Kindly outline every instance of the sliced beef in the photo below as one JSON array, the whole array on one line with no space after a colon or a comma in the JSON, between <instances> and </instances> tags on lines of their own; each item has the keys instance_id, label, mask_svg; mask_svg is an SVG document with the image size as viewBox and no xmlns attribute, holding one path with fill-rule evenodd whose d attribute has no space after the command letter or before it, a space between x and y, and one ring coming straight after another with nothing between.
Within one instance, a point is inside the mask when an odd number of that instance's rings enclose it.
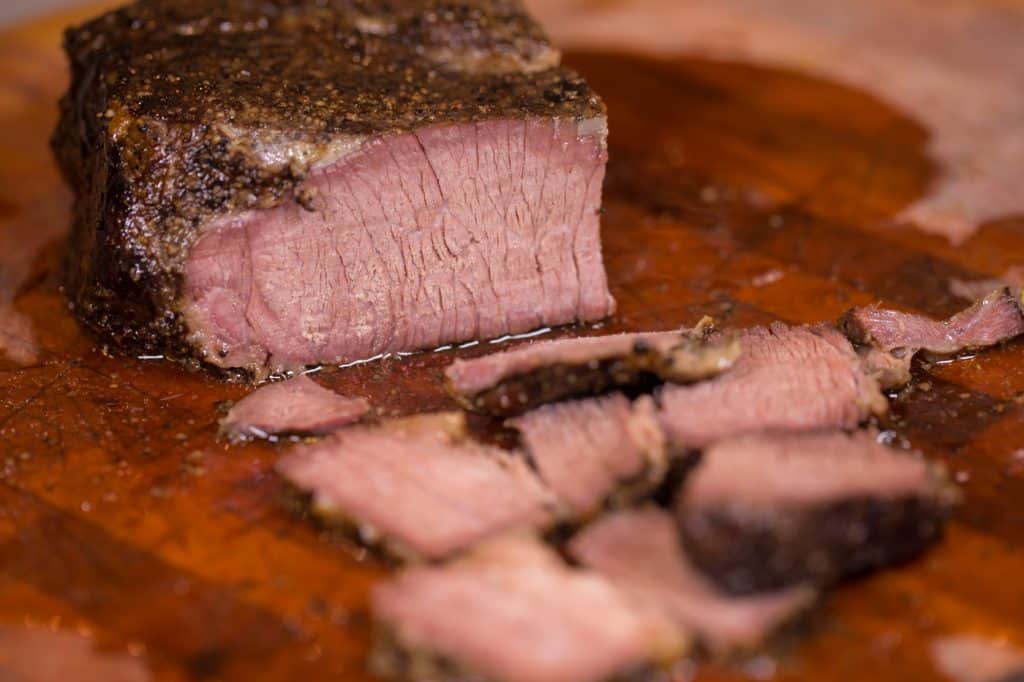
<instances>
[{"instance_id":1,"label":"sliced beef","mask_svg":"<svg viewBox=\"0 0 1024 682\"><path fill-rule=\"evenodd\" d=\"M739 345L733 337L722 335L711 336L711 319L706 319L694 329L680 332L638 333L566 339L536 343L509 351L470 360L457 360L445 371L449 392L467 409L499 416L514 416L539 405L569 398L600 394L614 389L649 388L664 381L688 383L712 377L728 368L739 355Z\"/></svg>"},{"instance_id":2,"label":"sliced beef","mask_svg":"<svg viewBox=\"0 0 1024 682\"><path fill-rule=\"evenodd\" d=\"M365 399L345 397L321 386L304 374L285 381L268 384L258 389L234 405L220 423L222 434L233 440L242 440L255 437L260 438L282 435L324 435L359 420L369 412L370 406Z\"/></svg>"},{"instance_id":3,"label":"sliced beef","mask_svg":"<svg viewBox=\"0 0 1024 682\"><path fill-rule=\"evenodd\" d=\"M567 516L578 519L593 514L610 498L620 501L627 501L652 490L662 479L668 467L664 439L659 426L654 405L649 397L643 397L633 405L623 394L616 393L603 397L559 403L542 407L510 422L520 433L522 441L542 479L558 499Z\"/></svg>"},{"instance_id":4,"label":"sliced beef","mask_svg":"<svg viewBox=\"0 0 1024 682\"><path fill-rule=\"evenodd\" d=\"M379 636L373 666L380 675L406 680L468 679L501 682L597 682L636 672L671 660L685 651L686 637L656 611L636 606L604 579L593 573L571 569L551 550L532 537L509 537L476 546L468 555L445 566L412 568L376 586L372 595L372 609Z\"/></svg>"},{"instance_id":5,"label":"sliced beef","mask_svg":"<svg viewBox=\"0 0 1024 682\"><path fill-rule=\"evenodd\" d=\"M298 446L277 466L280 474L295 487L312 495L314 511L328 521L354 526L366 542L382 544L392 554L404 558L440 559L486 538L511 528L545 528L553 522L553 499L521 455L472 441L468 435L462 414L445 413L389 422L375 426L351 426L315 444Z\"/></svg>"},{"instance_id":6,"label":"sliced beef","mask_svg":"<svg viewBox=\"0 0 1024 682\"><path fill-rule=\"evenodd\" d=\"M689 475L676 504L684 545L695 564L724 589L734 593L748 593L807 583L826 584L841 578L910 559L938 539L956 496L941 468L913 454L879 444L872 433L832 433L755 435L718 442L703 453L701 464Z\"/></svg>"},{"instance_id":7,"label":"sliced beef","mask_svg":"<svg viewBox=\"0 0 1024 682\"><path fill-rule=\"evenodd\" d=\"M791 327L776 322L769 327L744 330L740 335L741 355L731 369L714 379L690 386L667 385L658 393L661 406L660 418L669 440L678 447L699 448L721 439L746 433L773 429L795 431L829 428L853 428L871 416L885 414L887 402L876 380L866 372L849 341L835 329L827 326Z\"/></svg>"},{"instance_id":8,"label":"sliced beef","mask_svg":"<svg viewBox=\"0 0 1024 682\"><path fill-rule=\"evenodd\" d=\"M931 648L935 666L954 682L1021 682L1024 678L1024 651L1015 648L1004 642L994 641L971 635L954 635L935 640Z\"/></svg>"},{"instance_id":9,"label":"sliced beef","mask_svg":"<svg viewBox=\"0 0 1024 682\"><path fill-rule=\"evenodd\" d=\"M334 363L606 317L614 310L603 267L598 223L607 134L604 105L577 74L559 66L559 55L517 0L409 0L405 2L321 0L139 0L67 32L65 43L73 77L53 142L56 154L76 199L65 285L77 317L106 339L132 352L157 353L262 375L316 363Z\"/></svg>"},{"instance_id":10,"label":"sliced beef","mask_svg":"<svg viewBox=\"0 0 1024 682\"><path fill-rule=\"evenodd\" d=\"M1024 265L1015 265L1005 271L1001 278L994 278L970 281L954 278L950 280L948 289L952 295L971 301L975 301L984 297L993 291L1009 286L1015 292L1020 292L1024 287Z\"/></svg>"},{"instance_id":11,"label":"sliced beef","mask_svg":"<svg viewBox=\"0 0 1024 682\"><path fill-rule=\"evenodd\" d=\"M614 513L602 518L576 535L569 544L569 554L584 566L599 573L625 592L649 607L657 609L686 629L692 631L706 649L716 654L725 654L737 650L748 650L762 643L781 626L806 610L815 600L815 591L809 588L797 587L770 594L749 596L731 596L721 591L692 566L682 550L675 521L668 512L651 507Z\"/></svg>"},{"instance_id":12,"label":"sliced beef","mask_svg":"<svg viewBox=\"0 0 1024 682\"><path fill-rule=\"evenodd\" d=\"M923 316L875 307L855 308L843 318L842 327L849 337L858 343L898 355L912 355L920 350L939 355L951 355L965 351L989 347L1024 334L1024 305L1017 294L1005 287L993 292L967 309L944 321L937 321Z\"/></svg>"}]
</instances>

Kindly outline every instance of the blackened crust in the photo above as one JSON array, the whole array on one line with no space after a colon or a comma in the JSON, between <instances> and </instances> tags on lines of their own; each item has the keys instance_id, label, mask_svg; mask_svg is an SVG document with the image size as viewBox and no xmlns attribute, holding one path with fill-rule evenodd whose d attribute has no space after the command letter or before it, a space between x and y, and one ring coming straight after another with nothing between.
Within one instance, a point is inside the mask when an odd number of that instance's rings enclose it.
<instances>
[{"instance_id":1,"label":"blackened crust","mask_svg":"<svg viewBox=\"0 0 1024 682\"><path fill-rule=\"evenodd\" d=\"M525 374L507 379L495 386L472 396L465 396L450 390L451 395L466 409L474 412L501 417L511 417L520 415L542 405L571 398L598 395L617 389L630 389L640 392L648 392L661 382L657 375L628 360L622 358L579 365L559 364L546 366Z\"/></svg>"},{"instance_id":2,"label":"blackened crust","mask_svg":"<svg viewBox=\"0 0 1024 682\"><path fill-rule=\"evenodd\" d=\"M449 658L423 648L409 645L387 624L375 622L368 668L372 673L383 678L408 682L435 682L442 680L449 682L490 682L485 678L468 671ZM620 673L608 678L603 682L653 682L664 679L665 673L652 666L644 666L639 669Z\"/></svg>"},{"instance_id":3,"label":"blackened crust","mask_svg":"<svg viewBox=\"0 0 1024 682\"><path fill-rule=\"evenodd\" d=\"M76 196L64 285L76 317L105 340L131 353L162 354L197 363L181 314L182 271L190 248L204 226L215 218L294 201L308 205L302 184L318 161L329 160L341 144L437 125L505 118L555 118L574 121L604 116L604 105L577 74L557 66L558 54L516 0L411 0L398 4L384 0L141 0L67 31L64 44L71 65L72 87L62 100L53 145L61 170Z\"/></svg>"},{"instance_id":4,"label":"blackened crust","mask_svg":"<svg viewBox=\"0 0 1024 682\"><path fill-rule=\"evenodd\" d=\"M688 554L698 568L725 590L735 594L765 592L805 583L828 585L840 579L911 560L939 539L950 514L950 506L940 498L906 496L890 500L867 497L845 500L819 508L782 510L764 514L724 509L682 512L680 522L681 537Z\"/></svg>"},{"instance_id":5,"label":"blackened crust","mask_svg":"<svg viewBox=\"0 0 1024 682\"><path fill-rule=\"evenodd\" d=\"M505 418L518 416L543 405L568 399L594 396L618 390L634 395L651 392L655 387L667 381L678 383L695 382L715 376L731 365L739 354L739 345L734 337L724 335L709 339L703 328L698 327L691 335L682 334L677 346L666 352L651 347L641 340L624 356L577 364L559 363L543 366L529 372L509 377L489 388L472 395L465 395L446 382L447 391L464 409L482 414Z\"/></svg>"}]
</instances>

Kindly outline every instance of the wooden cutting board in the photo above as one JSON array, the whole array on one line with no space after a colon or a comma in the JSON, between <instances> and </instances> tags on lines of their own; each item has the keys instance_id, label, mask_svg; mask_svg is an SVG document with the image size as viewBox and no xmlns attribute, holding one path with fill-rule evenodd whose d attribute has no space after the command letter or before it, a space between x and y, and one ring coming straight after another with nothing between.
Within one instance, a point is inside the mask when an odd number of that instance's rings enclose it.
<instances>
[{"instance_id":1,"label":"wooden cutting board","mask_svg":"<svg viewBox=\"0 0 1024 682\"><path fill-rule=\"evenodd\" d=\"M242 397L248 390L162 362L113 357L77 329L57 288L61 238L69 219L68 199L50 160L47 141L65 79L59 29L96 8L13 29L0 37L0 308L13 297L0 329L15 339L36 338L0 359L0 678L4 669L4 628L41 627L89 636L99 651L127 656L143 680L370 680L363 666L369 638L367 597L370 585L387 571L344 540L319 531L281 505L281 483L270 470L282 449L265 443L231 448L215 440L218 402ZM567 55L609 103L612 133L603 233L607 264L620 311L604 330L671 328L712 314L724 325L744 326L779 319L797 323L833 319L850 306L876 302L939 316L964 305L947 293L950 278L977 279L998 275L1024 255L1024 217L990 223L959 248L887 219L925 192L940 171L925 154L926 131L867 94L789 72L691 59L661 60L598 51ZM1019 342L974 358L920 369L917 382L893 401L892 430L953 470L966 495L944 543L919 562L848 585L830 596L804 632L752 666L704 666L697 680L738 680L774 671L775 680L874 680L878 682L939 679L928 650L935 637L957 633L1024 641L1024 346ZM449 407L438 378L451 353L392 360L322 374L322 381L341 392L367 396L386 414Z\"/></svg>"}]
</instances>

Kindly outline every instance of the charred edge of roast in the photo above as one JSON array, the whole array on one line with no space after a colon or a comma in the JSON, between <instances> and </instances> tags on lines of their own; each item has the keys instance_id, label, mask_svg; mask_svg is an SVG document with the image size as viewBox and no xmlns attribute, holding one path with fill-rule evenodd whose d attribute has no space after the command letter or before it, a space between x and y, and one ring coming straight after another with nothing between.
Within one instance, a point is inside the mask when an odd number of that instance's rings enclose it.
<instances>
[{"instance_id":1,"label":"charred edge of roast","mask_svg":"<svg viewBox=\"0 0 1024 682\"><path fill-rule=\"evenodd\" d=\"M679 371L678 366L684 362L683 358L702 353L722 353L725 358L739 354L739 344L735 338L729 337L713 347L702 347L707 343L702 332L681 337L680 344L667 354L656 351L641 340L636 343L631 353L625 356L580 364L559 363L542 367L525 374L504 379L497 385L470 396L463 395L446 382L449 394L464 408L472 412L506 418L518 416L542 405L574 398L588 397L621 390L633 395L648 393L668 380L678 383L699 381L717 373L721 368L700 367L691 372Z\"/></svg>"},{"instance_id":2,"label":"charred edge of roast","mask_svg":"<svg viewBox=\"0 0 1024 682\"><path fill-rule=\"evenodd\" d=\"M386 679L399 680L406 682L435 682L442 679L451 682L487 682L487 678L471 672L450 658L424 648L406 643L391 625L375 621L373 629L369 665L371 673ZM645 665L635 670L625 671L607 678L604 682L655 682L663 678L663 674L655 665Z\"/></svg>"},{"instance_id":3,"label":"charred edge of roast","mask_svg":"<svg viewBox=\"0 0 1024 682\"><path fill-rule=\"evenodd\" d=\"M804 583L827 586L841 579L912 560L940 538L952 509L947 500L908 495L892 500L862 497L837 502L821 508L765 512L761 518L753 518L750 510L734 513L726 509L693 511L680 519L681 538L691 560L709 578L730 594L745 594L772 591Z\"/></svg>"},{"instance_id":4,"label":"charred edge of roast","mask_svg":"<svg viewBox=\"0 0 1024 682\"><path fill-rule=\"evenodd\" d=\"M277 206L290 201L309 205L302 188L312 170L340 139L359 139L411 131L422 127L509 117L555 118L574 121L605 116L604 105L579 75L558 65L558 53L519 2L422 0L406 3L358 3L344 10L310 2L162 2L138 0L66 31L63 44L70 64L71 86L60 102L60 115L51 143L63 176L76 194L63 285L75 317L90 331L128 353L162 355L233 378L247 378L245 371L213 369L197 358L179 309L186 257L203 226L215 217ZM301 151L285 162L268 161L264 150L279 145Z\"/></svg>"},{"instance_id":5,"label":"charred edge of roast","mask_svg":"<svg viewBox=\"0 0 1024 682\"><path fill-rule=\"evenodd\" d=\"M1007 675L988 682L1024 682L1024 670L1020 670Z\"/></svg>"},{"instance_id":6,"label":"charred edge of roast","mask_svg":"<svg viewBox=\"0 0 1024 682\"><path fill-rule=\"evenodd\" d=\"M281 503L285 511L301 521L313 523L314 527L327 535L367 550L373 559L390 567L398 567L405 564L423 562L422 557L404 544L378 534L365 524L361 524L334 510L325 510L316 505L314 494L284 480L281 495Z\"/></svg>"}]
</instances>

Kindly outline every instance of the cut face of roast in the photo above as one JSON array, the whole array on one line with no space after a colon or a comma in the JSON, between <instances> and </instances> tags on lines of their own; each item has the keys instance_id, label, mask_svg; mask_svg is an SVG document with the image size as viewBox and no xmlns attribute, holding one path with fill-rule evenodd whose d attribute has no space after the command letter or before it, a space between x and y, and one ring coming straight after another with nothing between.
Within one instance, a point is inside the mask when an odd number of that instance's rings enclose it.
<instances>
[{"instance_id":1,"label":"cut face of roast","mask_svg":"<svg viewBox=\"0 0 1024 682\"><path fill-rule=\"evenodd\" d=\"M440 559L495 534L514 528L545 528L553 522L553 499L519 453L508 453L470 440L462 414L445 413L386 422L378 426L352 426L314 444L297 447L277 465L282 476L296 488L311 495L315 512L327 521L355 527L365 542L380 544L391 553L402 558Z\"/></svg>"},{"instance_id":2,"label":"cut face of roast","mask_svg":"<svg viewBox=\"0 0 1024 682\"><path fill-rule=\"evenodd\" d=\"M569 544L570 555L585 567L598 573L641 603L658 610L687 630L692 632L705 649L719 655L739 650L749 650L763 643L781 626L809 608L816 596L811 588L797 587L763 595L734 596L724 593L692 566L682 550L675 521L667 511L650 507L608 514L578 533Z\"/></svg>"},{"instance_id":3,"label":"cut face of roast","mask_svg":"<svg viewBox=\"0 0 1024 682\"><path fill-rule=\"evenodd\" d=\"M73 74L54 139L54 151L77 200L64 284L81 322L123 349L246 372L256 378L317 363L339 363L605 317L615 310L604 273L598 227L607 133L605 105L580 76L560 65L560 55L518 0L137 0L69 31L65 45Z\"/></svg>"},{"instance_id":4,"label":"cut face of roast","mask_svg":"<svg viewBox=\"0 0 1024 682\"><path fill-rule=\"evenodd\" d=\"M711 335L711 318L705 318L696 328L683 331L621 334L537 342L508 351L468 360L457 360L444 372L449 392L467 409L497 416L515 416L540 405L569 398L595 395L616 389L649 389L661 382L690 383L717 375L733 364L739 354L739 343L731 335Z\"/></svg>"},{"instance_id":5,"label":"cut face of roast","mask_svg":"<svg viewBox=\"0 0 1024 682\"><path fill-rule=\"evenodd\" d=\"M598 574L568 568L556 554L535 538L515 536L483 543L462 558L441 567L414 567L376 586L372 595L372 610L380 636L373 664L378 673L401 680L484 679L494 682L599 682L642 671L684 653L687 640L679 629L654 610L637 606Z\"/></svg>"},{"instance_id":6,"label":"cut face of roast","mask_svg":"<svg viewBox=\"0 0 1024 682\"><path fill-rule=\"evenodd\" d=\"M509 422L520 433L523 446L529 454L541 478L558 499L566 516L576 519L596 513L607 500L627 501L649 491L660 482L667 468L664 438L659 427L653 402L647 396L633 403L617 392L604 397L559 403L542 407Z\"/></svg>"},{"instance_id":7,"label":"cut face of roast","mask_svg":"<svg viewBox=\"0 0 1024 682\"><path fill-rule=\"evenodd\" d=\"M667 385L659 393L661 422L670 442L680 447L699 448L724 438L765 430L803 431L827 428L853 428L871 416L885 414L888 406L876 379L867 373L849 341L835 329L827 326L791 327L776 322L768 328L752 328L740 332L741 356L728 371L708 381L690 386Z\"/></svg>"},{"instance_id":8,"label":"cut face of roast","mask_svg":"<svg viewBox=\"0 0 1024 682\"><path fill-rule=\"evenodd\" d=\"M880 444L871 433L826 433L747 436L718 442L704 452L701 461L684 484L676 504L684 546L694 563L722 588L734 593L750 593L806 583L827 584L840 578L910 559L938 539L956 496L942 468L915 455Z\"/></svg>"},{"instance_id":9,"label":"cut face of roast","mask_svg":"<svg viewBox=\"0 0 1024 682\"><path fill-rule=\"evenodd\" d=\"M222 434L232 440L240 440L281 435L324 435L359 420L369 412L370 406L367 400L343 396L321 386L304 374L291 379L262 386L235 404L220 423Z\"/></svg>"},{"instance_id":10,"label":"cut face of roast","mask_svg":"<svg viewBox=\"0 0 1024 682\"><path fill-rule=\"evenodd\" d=\"M337 363L532 330L542 326L601 319L614 310L602 263L598 216L606 156L603 121L523 119L439 126L365 142L360 149L314 172L307 185L312 197L308 208L292 203L223 220L209 226L193 247L185 268L185 312L193 342L209 362L222 366L278 371L316 362Z\"/></svg>"}]
</instances>

